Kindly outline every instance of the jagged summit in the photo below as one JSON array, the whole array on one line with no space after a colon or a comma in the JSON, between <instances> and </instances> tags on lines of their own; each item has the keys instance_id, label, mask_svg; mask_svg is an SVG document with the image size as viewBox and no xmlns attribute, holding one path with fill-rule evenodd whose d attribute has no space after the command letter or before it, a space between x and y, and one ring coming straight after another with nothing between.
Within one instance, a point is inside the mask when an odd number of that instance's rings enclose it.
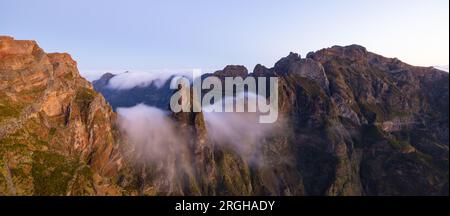
<instances>
[{"instance_id":1,"label":"jagged summit","mask_svg":"<svg viewBox=\"0 0 450 216\"><path fill-rule=\"evenodd\" d=\"M239 76L241 77L245 77L248 75L248 71L246 67L241 65L228 65L222 70L221 70L214 72L215 77L216 76L223 77L231 76L229 77L235 77Z\"/></svg>"}]
</instances>

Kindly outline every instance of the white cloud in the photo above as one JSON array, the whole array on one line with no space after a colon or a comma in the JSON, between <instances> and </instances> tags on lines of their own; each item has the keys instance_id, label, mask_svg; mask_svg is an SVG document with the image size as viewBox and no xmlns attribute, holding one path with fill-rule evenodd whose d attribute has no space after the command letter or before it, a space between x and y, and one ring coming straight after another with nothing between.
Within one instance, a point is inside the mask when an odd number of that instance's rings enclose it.
<instances>
[{"instance_id":1,"label":"white cloud","mask_svg":"<svg viewBox=\"0 0 450 216\"><path fill-rule=\"evenodd\" d=\"M144 87L153 84L159 88L163 86L167 81L169 79L173 77L177 77L182 76L192 79L193 73L192 75L192 70L166 70L152 71L148 71L132 70L134 71L129 71L121 73L116 74L109 82L108 87L114 89L119 89L123 90L130 89L136 87Z\"/></svg>"}]
</instances>

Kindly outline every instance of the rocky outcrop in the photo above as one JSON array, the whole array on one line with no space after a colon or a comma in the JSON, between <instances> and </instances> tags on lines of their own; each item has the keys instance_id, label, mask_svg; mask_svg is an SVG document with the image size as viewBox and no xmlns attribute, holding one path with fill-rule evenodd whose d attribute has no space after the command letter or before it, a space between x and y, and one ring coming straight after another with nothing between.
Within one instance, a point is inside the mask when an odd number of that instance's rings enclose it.
<instances>
[{"instance_id":1,"label":"rocky outcrop","mask_svg":"<svg viewBox=\"0 0 450 216\"><path fill-rule=\"evenodd\" d=\"M290 53L287 57L283 58L276 63L273 69L274 73L280 76L291 75L291 76L296 75L300 77L306 78L316 83L327 92L329 83L322 66L320 63L309 58L303 59L298 54L294 53ZM260 71L256 71L257 74ZM255 68L258 70L260 68Z\"/></svg>"},{"instance_id":2,"label":"rocky outcrop","mask_svg":"<svg viewBox=\"0 0 450 216\"><path fill-rule=\"evenodd\" d=\"M248 74L248 72L247 68L244 67L246 66L238 65L228 65L222 70L217 71L212 74L220 78L229 77L241 77L245 78Z\"/></svg>"},{"instance_id":3,"label":"rocky outcrop","mask_svg":"<svg viewBox=\"0 0 450 216\"><path fill-rule=\"evenodd\" d=\"M0 166L0 194L7 195L19 194L24 195L109 195L122 193L114 180L124 165L117 144L117 132L114 128L115 115L102 96L94 91L90 83L80 76L76 67L76 63L68 54L60 53L47 54L33 41L27 41L15 40L10 37L0 37Z\"/></svg>"}]
</instances>

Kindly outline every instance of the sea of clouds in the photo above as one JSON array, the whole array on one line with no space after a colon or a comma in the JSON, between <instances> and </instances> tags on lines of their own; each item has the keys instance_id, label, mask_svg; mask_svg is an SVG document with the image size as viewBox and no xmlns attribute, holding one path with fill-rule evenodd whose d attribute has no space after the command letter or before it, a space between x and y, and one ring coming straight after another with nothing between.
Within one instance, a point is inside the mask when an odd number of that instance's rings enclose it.
<instances>
[{"instance_id":1,"label":"sea of clouds","mask_svg":"<svg viewBox=\"0 0 450 216\"><path fill-rule=\"evenodd\" d=\"M132 145L148 160L157 162L164 159L164 157L172 153L177 153L188 145L184 137L175 129L177 123L170 116L168 111L164 111L160 109L142 104L139 104L133 107L116 109L119 115L119 124L120 128L130 140ZM235 152L250 164L260 164L262 160L262 146L265 139L275 135L283 131L283 120L279 119L276 123L269 124L265 123L259 123L259 112L212 112L208 111L203 113L208 137L217 145L223 148L231 150ZM265 98L252 94L247 94L233 98L227 97L211 106L225 106L232 103L224 103L230 100L238 102L245 99L246 107L253 106L257 104L256 100L265 100ZM211 110L210 106L203 109Z\"/></svg>"}]
</instances>

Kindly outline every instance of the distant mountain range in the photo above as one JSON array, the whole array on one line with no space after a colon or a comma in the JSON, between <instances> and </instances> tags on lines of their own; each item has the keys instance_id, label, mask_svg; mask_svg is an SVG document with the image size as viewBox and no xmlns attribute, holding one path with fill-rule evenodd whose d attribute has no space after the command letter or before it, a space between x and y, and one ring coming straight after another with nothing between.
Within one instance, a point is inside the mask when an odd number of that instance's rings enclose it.
<instances>
[{"instance_id":1,"label":"distant mountain range","mask_svg":"<svg viewBox=\"0 0 450 216\"><path fill-rule=\"evenodd\" d=\"M153 106L163 109L168 109L169 107L170 97L172 96L173 90L170 89L170 84L171 80L175 75L170 77L170 78L162 81L162 85L158 85L154 82L150 82L144 86L138 85L134 87L126 89L117 88L110 86L110 80L116 76L115 74L107 73L103 75L102 74L101 78L92 82L94 87L96 91L101 92L104 97L110 104L114 110L118 107L131 107L136 105L142 103Z\"/></svg>"}]
</instances>

